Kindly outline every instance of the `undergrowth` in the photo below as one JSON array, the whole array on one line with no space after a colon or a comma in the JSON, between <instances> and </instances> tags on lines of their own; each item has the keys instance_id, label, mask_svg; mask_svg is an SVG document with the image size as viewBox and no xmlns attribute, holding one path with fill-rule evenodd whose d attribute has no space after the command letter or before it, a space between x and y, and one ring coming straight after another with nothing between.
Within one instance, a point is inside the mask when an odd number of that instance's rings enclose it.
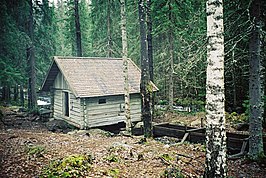
<instances>
[{"instance_id":1,"label":"undergrowth","mask_svg":"<svg viewBox=\"0 0 266 178\"><path fill-rule=\"evenodd\" d=\"M91 169L92 167L93 157L90 155L71 155L73 156L69 156L62 159L51 161L49 165L42 170L42 172L40 176L40 178L51 178L60 177L64 178L71 177L85 177Z\"/></svg>"}]
</instances>

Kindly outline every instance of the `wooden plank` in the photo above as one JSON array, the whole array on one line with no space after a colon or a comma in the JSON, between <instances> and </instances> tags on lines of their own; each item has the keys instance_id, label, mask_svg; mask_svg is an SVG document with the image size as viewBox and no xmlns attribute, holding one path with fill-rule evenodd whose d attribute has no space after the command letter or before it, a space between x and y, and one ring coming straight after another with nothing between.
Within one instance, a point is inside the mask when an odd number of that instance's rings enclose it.
<instances>
[{"instance_id":1,"label":"wooden plank","mask_svg":"<svg viewBox=\"0 0 266 178\"><path fill-rule=\"evenodd\" d=\"M188 131L187 134L186 132L181 141L182 144L185 140L186 140L189 135Z\"/></svg>"},{"instance_id":2,"label":"wooden plank","mask_svg":"<svg viewBox=\"0 0 266 178\"><path fill-rule=\"evenodd\" d=\"M192 142L203 143L205 142L205 134L204 129L198 129L196 128L187 130L187 128L192 128L178 125L164 124L159 124L161 125L157 125L153 126L154 136L167 136L171 137L180 138L178 139L184 138L184 139ZM235 133L227 132L227 146L228 150L235 151L239 152L244 150L244 148L246 152L248 148L248 143L245 143L248 137L248 135ZM263 137L264 150L266 153L266 137ZM188 133L185 137L184 136L187 132L188 131L189 131L189 135Z\"/></svg>"},{"instance_id":3,"label":"wooden plank","mask_svg":"<svg viewBox=\"0 0 266 178\"><path fill-rule=\"evenodd\" d=\"M125 120L124 118L120 116L115 116L117 117L112 117L103 119L95 120L90 120L89 125L89 127L94 127L108 125L116 124L120 122L124 122Z\"/></svg>"},{"instance_id":4,"label":"wooden plank","mask_svg":"<svg viewBox=\"0 0 266 178\"><path fill-rule=\"evenodd\" d=\"M162 127L164 126L157 126L159 125L153 127L153 134L155 137L166 136L178 138L183 138L184 134L185 134L184 131L172 128Z\"/></svg>"},{"instance_id":5,"label":"wooden plank","mask_svg":"<svg viewBox=\"0 0 266 178\"><path fill-rule=\"evenodd\" d=\"M119 116L120 117L124 117L124 115L119 115L116 113L105 113L107 114L103 114L95 115L93 116L89 114L88 115L87 114L89 123L94 121L94 120L98 121L99 120L105 120L109 118L118 117Z\"/></svg>"},{"instance_id":6,"label":"wooden plank","mask_svg":"<svg viewBox=\"0 0 266 178\"><path fill-rule=\"evenodd\" d=\"M110 105L98 106L92 106L94 107L87 106L87 113L90 114L98 114L112 112L119 112L123 110L120 109L120 105L114 105L108 104Z\"/></svg>"}]
</instances>

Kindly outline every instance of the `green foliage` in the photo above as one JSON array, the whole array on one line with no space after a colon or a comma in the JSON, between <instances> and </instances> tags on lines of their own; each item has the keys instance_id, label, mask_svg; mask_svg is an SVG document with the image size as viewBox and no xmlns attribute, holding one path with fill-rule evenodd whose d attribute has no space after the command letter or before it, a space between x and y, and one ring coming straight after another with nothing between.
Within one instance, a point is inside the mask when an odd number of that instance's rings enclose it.
<instances>
[{"instance_id":1,"label":"green foliage","mask_svg":"<svg viewBox=\"0 0 266 178\"><path fill-rule=\"evenodd\" d=\"M114 154L111 154L105 158L107 161L112 162L119 162L119 157L118 156Z\"/></svg>"},{"instance_id":2,"label":"green foliage","mask_svg":"<svg viewBox=\"0 0 266 178\"><path fill-rule=\"evenodd\" d=\"M248 153L247 159L250 161L255 161L255 162L264 164L266 161L266 156L263 151L261 152L257 155L254 157L249 154Z\"/></svg>"},{"instance_id":3,"label":"green foliage","mask_svg":"<svg viewBox=\"0 0 266 178\"><path fill-rule=\"evenodd\" d=\"M153 117L156 118L163 116L164 112L162 109L159 109L155 108L154 110Z\"/></svg>"},{"instance_id":4,"label":"green foliage","mask_svg":"<svg viewBox=\"0 0 266 178\"><path fill-rule=\"evenodd\" d=\"M159 100L158 104L161 105L168 105L168 101L166 100Z\"/></svg>"},{"instance_id":5,"label":"green foliage","mask_svg":"<svg viewBox=\"0 0 266 178\"><path fill-rule=\"evenodd\" d=\"M153 86L150 82L146 87L148 87L146 89L148 93L151 93L149 94L153 93Z\"/></svg>"},{"instance_id":6,"label":"green foliage","mask_svg":"<svg viewBox=\"0 0 266 178\"><path fill-rule=\"evenodd\" d=\"M118 170L120 169L111 169L107 171L107 173L108 175L113 177L114 178L120 177L118 176L120 171Z\"/></svg>"},{"instance_id":7,"label":"green foliage","mask_svg":"<svg viewBox=\"0 0 266 178\"><path fill-rule=\"evenodd\" d=\"M50 164L42 170L42 172L40 176L42 178L49 177L47 178L60 177L82 177L87 176L92 166L91 165L93 161L93 159L91 155L72 155L74 156L69 156L65 158L57 160L50 162Z\"/></svg>"},{"instance_id":8,"label":"green foliage","mask_svg":"<svg viewBox=\"0 0 266 178\"><path fill-rule=\"evenodd\" d=\"M29 156L38 157L42 157L44 152L45 152L45 148L43 146L39 145L35 145L33 146L28 146L27 149L27 154L31 155Z\"/></svg>"},{"instance_id":9,"label":"green foliage","mask_svg":"<svg viewBox=\"0 0 266 178\"><path fill-rule=\"evenodd\" d=\"M241 114L238 114L235 112L230 113L230 114L226 112L225 117L227 122L232 123L239 123L246 122L248 121L248 117L245 113Z\"/></svg>"},{"instance_id":10,"label":"green foliage","mask_svg":"<svg viewBox=\"0 0 266 178\"><path fill-rule=\"evenodd\" d=\"M40 108L36 107L34 108L30 109L29 108L28 113L35 115L40 115Z\"/></svg>"},{"instance_id":11,"label":"green foliage","mask_svg":"<svg viewBox=\"0 0 266 178\"><path fill-rule=\"evenodd\" d=\"M182 174L179 168L173 167L169 167L165 169L163 173L162 177L169 178L185 178L185 175Z\"/></svg>"},{"instance_id":12,"label":"green foliage","mask_svg":"<svg viewBox=\"0 0 266 178\"><path fill-rule=\"evenodd\" d=\"M170 156L170 155L166 153L167 154L163 154L159 157L167 161L173 161L174 159L174 158Z\"/></svg>"},{"instance_id":13,"label":"green foliage","mask_svg":"<svg viewBox=\"0 0 266 178\"><path fill-rule=\"evenodd\" d=\"M249 100L244 100L242 105L245 111L245 114L248 115L249 115L250 111L250 107Z\"/></svg>"},{"instance_id":14,"label":"green foliage","mask_svg":"<svg viewBox=\"0 0 266 178\"><path fill-rule=\"evenodd\" d=\"M194 110L200 111L204 111L205 109L205 101L192 99L190 98L175 98L174 101L176 105L180 106L184 106L186 107L191 106L195 107Z\"/></svg>"},{"instance_id":15,"label":"green foliage","mask_svg":"<svg viewBox=\"0 0 266 178\"><path fill-rule=\"evenodd\" d=\"M172 1L158 0L151 5L153 45L154 82L160 90L157 94L162 100L159 105L167 105L169 82L169 73L173 72L174 78L174 96L177 104L182 106L195 105L197 110L204 111L206 68L206 46L207 42L206 35L206 16L205 1ZM67 56L76 54L73 0L57 1L57 5L49 5L48 0L34 1L34 32L35 40L31 42L27 32L27 27L29 12L29 6L28 1L13 1L3 0L0 4L0 26L0 86L11 86L18 83L26 86L28 75L28 63L25 50L33 42L34 46L36 59L37 87L41 86L51 61L51 57L55 55ZM252 23L248 11L250 1L233 1L225 0L224 4L225 42L225 76L226 108L242 108L242 102L248 113L248 105L244 102L248 97L248 79L247 74L249 63L249 36ZM121 51L120 2L113 0L94 0L90 1L80 0L79 9L83 51L84 56L108 56L111 50L111 57L121 57ZM139 65L139 54L140 50L139 39L138 2L133 0L128 0L126 4L128 48L128 56ZM174 53L174 71L169 69L170 61L170 31L173 37ZM262 45L261 59L265 58L265 45ZM265 39L265 25L262 29L262 40ZM109 28L107 25L110 18Z\"/></svg>"}]
</instances>

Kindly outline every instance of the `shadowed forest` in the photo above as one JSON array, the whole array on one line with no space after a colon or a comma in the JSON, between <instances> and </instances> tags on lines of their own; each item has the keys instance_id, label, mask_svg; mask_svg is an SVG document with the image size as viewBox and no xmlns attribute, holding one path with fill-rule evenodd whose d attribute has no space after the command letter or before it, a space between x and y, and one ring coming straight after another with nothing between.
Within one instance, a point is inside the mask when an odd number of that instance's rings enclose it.
<instances>
[{"instance_id":1,"label":"shadowed forest","mask_svg":"<svg viewBox=\"0 0 266 178\"><path fill-rule=\"evenodd\" d=\"M265 173L265 151L266 104L266 79L265 75L266 59L266 4L261 0L193 0L64 0L0 0L0 139L0 177L203 177L263 177ZM125 119L121 129L119 125L96 128L82 127L76 128L68 123L54 120L56 92L45 93L41 91L45 81L49 80L49 72L55 69L65 74L53 56L71 56L81 60L90 57L101 59L120 58L123 63L123 73L124 83L123 104L119 103L119 112ZM156 136L156 124L168 123L185 126L183 137ZM138 95L132 97L127 58L133 61L140 70L140 86ZM242 135L240 153L232 156L226 144L226 131ZM55 88L66 95L67 101L61 103L65 116L71 117L70 111L75 110L71 88L66 92L64 88ZM79 102L84 123L89 112L89 104L85 97L75 96L75 99ZM139 103L139 115L142 122L131 123L129 110ZM204 130L205 142L189 143L198 130ZM105 109L93 108L102 113L110 108L108 98L100 98L97 104L106 105ZM143 136L134 136L134 129L141 129ZM130 103L129 97L136 99ZM186 128L191 125L192 131ZM99 67L98 72L103 73Z\"/></svg>"}]
</instances>

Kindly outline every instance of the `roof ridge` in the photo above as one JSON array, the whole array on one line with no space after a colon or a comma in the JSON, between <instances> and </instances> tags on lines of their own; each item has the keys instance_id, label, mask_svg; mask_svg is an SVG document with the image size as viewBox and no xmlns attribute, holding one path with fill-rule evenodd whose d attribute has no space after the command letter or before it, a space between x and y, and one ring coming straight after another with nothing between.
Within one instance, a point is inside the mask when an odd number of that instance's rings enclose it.
<instances>
[{"instance_id":1,"label":"roof ridge","mask_svg":"<svg viewBox=\"0 0 266 178\"><path fill-rule=\"evenodd\" d=\"M54 58L61 59L95 59L110 60L122 60L122 58L108 57L82 57L68 56L54 56Z\"/></svg>"}]
</instances>

